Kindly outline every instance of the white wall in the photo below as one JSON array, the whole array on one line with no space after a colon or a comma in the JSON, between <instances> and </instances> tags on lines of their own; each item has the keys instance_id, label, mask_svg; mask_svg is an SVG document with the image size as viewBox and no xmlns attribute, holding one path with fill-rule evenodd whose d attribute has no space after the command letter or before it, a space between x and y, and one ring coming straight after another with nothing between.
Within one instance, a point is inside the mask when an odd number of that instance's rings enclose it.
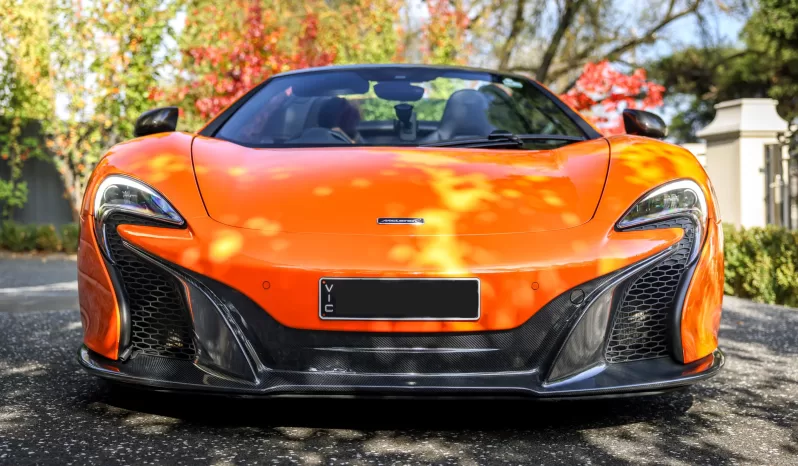
<instances>
[{"instance_id":1,"label":"white wall","mask_svg":"<svg viewBox=\"0 0 798 466\"><path fill-rule=\"evenodd\" d=\"M767 209L764 166L765 162L765 145L777 143L777 135L787 129L787 122L779 117L776 111L776 101L771 99L740 99L716 104L716 117L707 127L698 132L698 136L706 140L706 170L715 188L723 220L738 226L752 227L765 225Z\"/></svg>"}]
</instances>

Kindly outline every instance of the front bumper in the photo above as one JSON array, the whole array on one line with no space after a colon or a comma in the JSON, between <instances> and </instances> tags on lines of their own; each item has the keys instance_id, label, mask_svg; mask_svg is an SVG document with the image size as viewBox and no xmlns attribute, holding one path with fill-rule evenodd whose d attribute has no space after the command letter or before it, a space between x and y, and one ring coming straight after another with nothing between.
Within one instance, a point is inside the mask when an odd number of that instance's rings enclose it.
<instances>
[{"instance_id":1,"label":"front bumper","mask_svg":"<svg viewBox=\"0 0 798 466\"><path fill-rule=\"evenodd\" d=\"M131 287L115 282L119 296L133 297L127 331L134 338L120 348L118 360L109 359L85 347L80 350L80 363L92 373L109 379L165 390L187 390L246 396L294 394L356 395L451 395L553 397L586 397L657 392L684 386L717 374L725 360L719 350L688 364L682 364L678 333L683 284L688 283L697 262L688 260L696 245L688 223L682 225L686 235L675 245L641 261L566 290L536 312L522 324L511 329L474 332L375 332L303 329L282 325L264 308L234 288L170 262L118 237L111 243L117 263L108 265L110 270L122 270Z\"/></svg>"},{"instance_id":2,"label":"front bumper","mask_svg":"<svg viewBox=\"0 0 798 466\"><path fill-rule=\"evenodd\" d=\"M430 375L426 374L365 374L280 371L269 371L264 378L256 383L248 383L205 371L189 361L142 355L125 362L110 360L91 352L85 346L80 349L79 360L89 372L107 379L157 389L244 396L321 395L488 396L557 397L584 397L655 393L686 386L716 375L724 365L724 355L719 349L703 359L687 365L678 364L667 357L605 366L591 373L555 384L543 384L535 371L515 373Z\"/></svg>"},{"instance_id":3,"label":"front bumper","mask_svg":"<svg viewBox=\"0 0 798 466\"><path fill-rule=\"evenodd\" d=\"M183 291L191 315L196 353L192 358L179 359L140 351L120 360L110 360L83 346L78 357L85 369L103 378L163 390L183 390L239 396L310 395L352 395L578 397L610 396L659 392L688 385L715 375L725 363L720 349L697 361L682 365L672 355L619 363L609 363L603 352L611 325L598 325L602 333L592 336L602 342L598 354L582 350L583 357L563 357L572 343L584 350L576 330L592 311L592 304L609 290L626 287L674 253L668 250L645 261L580 285L585 300L574 302L570 291L553 300L520 327L505 331L446 333L380 333L301 330L283 326L247 297L226 285L166 262L128 245L141 259L172 275ZM570 366L558 372L557 366L567 358Z\"/></svg>"}]
</instances>

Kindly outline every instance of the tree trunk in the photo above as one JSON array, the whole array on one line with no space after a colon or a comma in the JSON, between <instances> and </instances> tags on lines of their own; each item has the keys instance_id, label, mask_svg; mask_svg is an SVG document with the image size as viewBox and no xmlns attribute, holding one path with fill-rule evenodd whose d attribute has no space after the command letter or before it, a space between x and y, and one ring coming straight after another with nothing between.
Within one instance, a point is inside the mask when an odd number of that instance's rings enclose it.
<instances>
[{"instance_id":1,"label":"tree trunk","mask_svg":"<svg viewBox=\"0 0 798 466\"><path fill-rule=\"evenodd\" d=\"M513 50L518 40L518 36L525 24L524 15L524 11L527 0L517 0L515 13L512 23L510 32L503 45L499 53L499 70L506 70L509 66Z\"/></svg>"},{"instance_id":2,"label":"tree trunk","mask_svg":"<svg viewBox=\"0 0 798 466\"><path fill-rule=\"evenodd\" d=\"M557 27L547 48L535 75L536 79L540 82L545 82L548 76L549 70L563 38L565 34L573 22L576 15L584 4L584 0L566 0L565 7L558 23Z\"/></svg>"}]
</instances>

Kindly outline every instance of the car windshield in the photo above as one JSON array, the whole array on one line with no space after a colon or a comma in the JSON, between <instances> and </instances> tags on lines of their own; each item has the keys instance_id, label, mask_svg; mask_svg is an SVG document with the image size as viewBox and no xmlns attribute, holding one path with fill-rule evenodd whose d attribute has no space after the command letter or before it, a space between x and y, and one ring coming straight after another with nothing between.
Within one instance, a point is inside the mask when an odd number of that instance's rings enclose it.
<instances>
[{"instance_id":1,"label":"car windshield","mask_svg":"<svg viewBox=\"0 0 798 466\"><path fill-rule=\"evenodd\" d=\"M586 138L583 121L563 104L537 84L519 77L469 70L426 67L363 67L301 72L275 77L246 96L239 107L220 117L224 122L215 133L215 137L251 147L311 147L348 145L383 146L457 145L461 140L467 148L469 140L492 138L531 136L529 144L555 146Z\"/></svg>"}]
</instances>

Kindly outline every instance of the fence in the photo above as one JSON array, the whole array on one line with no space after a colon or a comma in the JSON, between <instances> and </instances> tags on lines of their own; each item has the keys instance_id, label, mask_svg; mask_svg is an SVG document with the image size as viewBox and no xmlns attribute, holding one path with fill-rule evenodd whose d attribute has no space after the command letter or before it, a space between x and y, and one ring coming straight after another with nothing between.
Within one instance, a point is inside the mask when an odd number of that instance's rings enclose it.
<instances>
[{"instance_id":1,"label":"fence","mask_svg":"<svg viewBox=\"0 0 798 466\"><path fill-rule=\"evenodd\" d=\"M58 226L68 223L73 222L72 211L69 203L64 196L64 185L59 173L51 162L44 160L34 158L24 161L22 179L28 183L28 200L24 207L12 211L12 219L22 223L52 224ZM10 169L6 163L0 163L0 178L6 179L10 178Z\"/></svg>"}]
</instances>

